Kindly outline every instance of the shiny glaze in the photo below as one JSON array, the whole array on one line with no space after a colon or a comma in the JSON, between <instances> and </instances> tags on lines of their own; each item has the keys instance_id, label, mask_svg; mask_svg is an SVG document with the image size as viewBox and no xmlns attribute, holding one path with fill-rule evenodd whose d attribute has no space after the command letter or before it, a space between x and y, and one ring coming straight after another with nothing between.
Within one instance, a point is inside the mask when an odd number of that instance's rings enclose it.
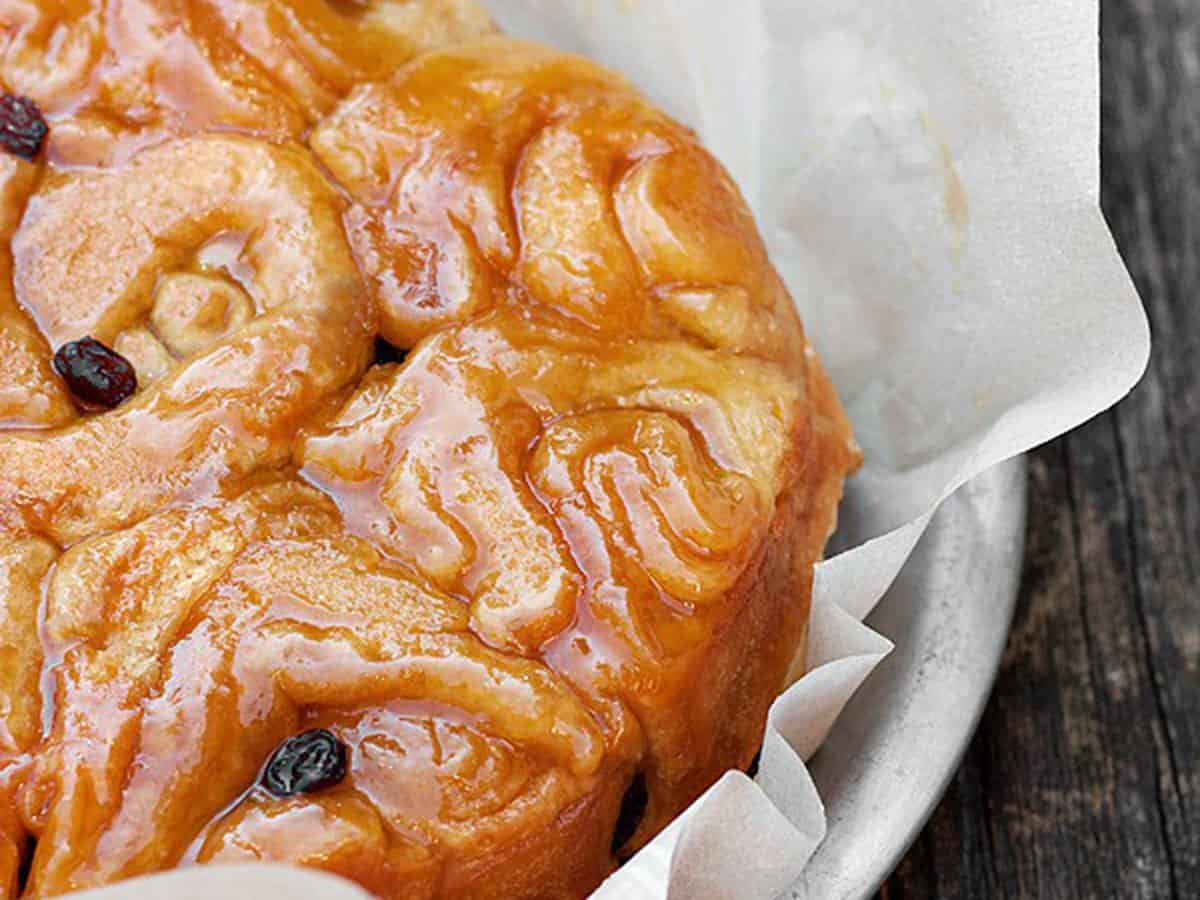
<instances>
[{"instance_id":1,"label":"shiny glaze","mask_svg":"<svg viewBox=\"0 0 1200 900\"><path fill-rule=\"evenodd\" d=\"M361 373L371 352L374 316L339 224L340 201L301 151L236 137L197 135L149 149L118 170L46 174L13 241L14 283L20 300L52 347L89 334L114 347L131 329L142 334L157 324L165 355L179 363L120 408L54 432L0 434L0 459L19 461L0 472L0 505L23 513L31 526L64 544L138 520L170 496L209 480L222 481L288 460L291 437L315 403L352 383ZM216 235L238 229L254 229L241 255L257 274L251 286L258 315L222 316L216 328L203 305L189 303L160 276L196 265L194 256ZM164 297L173 303L174 317L159 314Z\"/></svg>"},{"instance_id":2,"label":"shiny glaze","mask_svg":"<svg viewBox=\"0 0 1200 900\"><path fill-rule=\"evenodd\" d=\"M275 140L296 139L356 82L382 76L421 51L490 33L491 21L471 0L394 0L379 3L247 0L0 0L0 72L8 89L36 100L52 125L48 155L58 164L104 164L124 161L140 149L174 135L218 127Z\"/></svg>"},{"instance_id":3,"label":"shiny glaze","mask_svg":"<svg viewBox=\"0 0 1200 900\"><path fill-rule=\"evenodd\" d=\"M424 589L388 566L368 544L343 534L333 505L310 489L286 483L249 491L226 506L160 512L129 529L78 543L59 560L48 585L43 640L47 654L56 659L54 720L21 793L22 813L40 836L30 890L50 894L169 864L184 853L206 821L214 820L215 835L201 840L200 858L222 857L238 849L228 834L234 820L246 840L256 835L251 807L268 806L272 816L285 813L251 787L265 757L315 709L354 711L407 700L446 705L481 723L501 742L512 741L568 776L587 779L600 765L604 741L582 703L544 667L490 650L469 632L462 604ZM344 787L282 806L323 806L386 794L388 777L362 743L376 733L368 729L349 735L356 775ZM81 809L107 822L102 831L79 830ZM232 812L226 809L240 794L245 798Z\"/></svg>"},{"instance_id":4,"label":"shiny glaze","mask_svg":"<svg viewBox=\"0 0 1200 900\"><path fill-rule=\"evenodd\" d=\"M801 372L803 340L790 299L769 263L746 206L727 174L687 131L653 108L616 76L586 61L523 42L498 38L422 57L387 81L358 86L315 130L310 140L314 153L357 202L346 219L351 239L381 308L381 332L392 342L407 347L431 331L498 305L541 303L592 329L623 339L684 334L709 345L770 358Z\"/></svg>"},{"instance_id":5,"label":"shiny glaze","mask_svg":"<svg viewBox=\"0 0 1200 900\"><path fill-rule=\"evenodd\" d=\"M481 12L459 0L370 3L248 0L0 0L0 78L41 102L52 125L49 148L35 165L0 157L0 844L0 896L46 896L180 864L265 857L329 868L386 897L579 896L612 868L611 832L633 771L645 772L650 809L631 846L642 843L724 767L741 764L803 629L809 566L825 538L843 474L856 459L848 428L734 185L690 133L655 110L618 78L583 60L499 37L460 45L492 28ZM79 410L47 366L53 347L89 334L121 351L138 369L138 394L111 412ZM280 741L309 727L329 728L350 748L347 778L317 793L278 799L255 787L261 767ZM410 352L404 362L367 368L377 335ZM760 682L743 717L737 685ZM16 885L20 859L34 846L27 885ZM783 610L765 632L754 618Z\"/></svg>"}]
</instances>

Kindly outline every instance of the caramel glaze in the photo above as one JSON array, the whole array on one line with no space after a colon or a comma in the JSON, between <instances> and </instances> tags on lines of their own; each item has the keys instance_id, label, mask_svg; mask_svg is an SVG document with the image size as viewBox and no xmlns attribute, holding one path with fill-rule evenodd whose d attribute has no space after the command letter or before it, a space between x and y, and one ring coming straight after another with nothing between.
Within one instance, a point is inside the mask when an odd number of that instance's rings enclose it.
<instances>
[{"instance_id":1,"label":"caramel glaze","mask_svg":"<svg viewBox=\"0 0 1200 900\"><path fill-rule=\"evenodd\" d=\"M0 157L0 898L50 896L180 864L276 858L343 873L382 897L580 897L730 767L747 765L804 633L813 564L832 526L844 476L858 459L848 426L734 184L689 132L654 109L617 77L583 60L489 34L488 18L464 0L362 3L249 0L0 0L0 81L42 104L52 131L38 164ZM52 349L90 334L133 361L140 389L114 411L78 410L48 365ZM256 785L266 758L287 737L320 726L348 747L349 771L337 785L281 800ZM625 847L610 847L623 794L637 772L648 786L648 811ZM368 367L377 336L409 352L403 363Z\"/></svg>"},{"instance_id":2,"label":"caramel glaze","mask_svg":"<svg viewBox=\"0 0 1200 900\"><path fill-rule=\"evenodd\" d=\"M58 165L112 164L172 135L211 129L241 132L276 141L299 138L357 82L384 77L421 52L488 34L495 27L473 0L387 0L380 2L305 0L7 0L0 0L0 63L5 89L37 100L52 125L48 156Z\"/></svg>"}]
</instances>

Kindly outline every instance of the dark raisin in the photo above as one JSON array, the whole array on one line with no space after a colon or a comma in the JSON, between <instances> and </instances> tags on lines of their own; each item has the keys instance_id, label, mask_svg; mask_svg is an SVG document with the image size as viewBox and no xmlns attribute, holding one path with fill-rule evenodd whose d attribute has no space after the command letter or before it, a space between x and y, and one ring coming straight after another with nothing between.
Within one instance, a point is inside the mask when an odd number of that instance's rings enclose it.
<instances>
[{"instance_id":1,"label":"dark raisin","mask_svg":"<svg viewBox=\"0 0 1200 900\"><path fill-rule=\"evenodd\" d=\"M407 351L397 347L380 338L376 338L375 345L375 364L398 363L402 363L405 359L407 355Z\"/></svg>"},{"instance_id":2,"label":"dark raisin","mask_svg":"<svg viewBox=\"0 0 1200 900\"><path fill-rule=\"evenodd\" d=\"M615 856L633 836L643 819L648 803L648 794L644 775L639 772L634 777L624 795L614 831L612 842L612 852Z\"/></svg>"},{"instance_id":3,"label":"dark raisin","mask_svg":"<svg viewBox=\"0 0 1200 900\"><path fill-rule=\"evenodd\" d=\"M31 160L36 157L48 132L48 127L37 105L28 98L11 94L4 94L0 99L0 144L6 151L26 160Z\"/></svg>"},{"instance_id":4,"label":"dark raisin","mask_svg":"<svg viewBox=\"0 0 1200 900\"><path fill-rule=\"evenodd\" d=\"M347 765L347 750L344 744L328 730L319 728L307 731L289 738L277 748L265 766L260 782L265 789L277 798L316 791L336 784L345 777Z\"/></svg>"},{"instance_id":5,"label":"dark raisin","mask_svg":"<svg viewBox=\"0 0 1200 900\"><path fill-rule=\"evenodd\" d=\"M134 368L124 357L90 336L62 345L54 355L52 363L54 370L63 378L73 395L86 406L113 408L132 395L137 390L137 380Z\"/></svg>"}]
</instances>

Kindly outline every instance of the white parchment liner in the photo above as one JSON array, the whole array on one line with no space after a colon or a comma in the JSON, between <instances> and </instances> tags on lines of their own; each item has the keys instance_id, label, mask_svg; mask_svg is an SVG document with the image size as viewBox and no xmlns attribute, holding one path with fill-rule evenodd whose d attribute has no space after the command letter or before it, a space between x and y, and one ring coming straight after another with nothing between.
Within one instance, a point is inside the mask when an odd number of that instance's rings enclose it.
<instances>
[{"instance_id":1,"label":"white parchment liner","mask_svg":"<svg viewBox=\"0 0 1200 900\"><path fill-rule=\"evenodd\" d=\"M867 462L849 485L838 543L853 548L820 565L817 574L806 672L774 704L757 782L731 771L593 896L605 900L771 900L795 882L825 832L824 809L804 766L853 692L892 645L861 623L894 578L940 502L971 476L1078 425L1124 396L1145 369L1149 345L1145 317L1099 211L1098 14L1094 0L484 0L507 31L595 57L621 71L678 118L695 127L738 180L851 416ZM330 900L363 896L350 885L305 872L239 865L170 873L87 894L96 898L254 898L283 894Z\"/></svg>"}]
</instances>

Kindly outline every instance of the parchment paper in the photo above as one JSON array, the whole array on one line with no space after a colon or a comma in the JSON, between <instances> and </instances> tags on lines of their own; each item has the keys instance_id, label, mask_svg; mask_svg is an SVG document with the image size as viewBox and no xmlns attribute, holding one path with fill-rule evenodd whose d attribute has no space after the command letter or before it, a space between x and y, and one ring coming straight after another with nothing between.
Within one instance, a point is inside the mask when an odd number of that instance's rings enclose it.
<instances>
[{"instance_id":1,"label":"parchment paper","mask_svg":"<svg viewBox=\"0 0 1200 900\"><path fill-rule=\"evenodd\" d=\"M757 782L730 772L593 896L606 900L770 900L795 882L825 831L824 809L804 766L855 689L892 645L861 623L900 569L939 502L971 476L1081 423L1124 396L1145 369L1149 346L1146 320L1098 209L1098 21L1096 0L484 0L507 31L591 55L623 72L677 117L695 127L738 179L855 425L867 462L850 484L838 542L849 549L821 565L817 573L807 670L774 705ZM363 895L308 873L218 867L160 876L92 894L97 898L254 897L268 892L334 900Z\"/></svg>"}]
</instances>

